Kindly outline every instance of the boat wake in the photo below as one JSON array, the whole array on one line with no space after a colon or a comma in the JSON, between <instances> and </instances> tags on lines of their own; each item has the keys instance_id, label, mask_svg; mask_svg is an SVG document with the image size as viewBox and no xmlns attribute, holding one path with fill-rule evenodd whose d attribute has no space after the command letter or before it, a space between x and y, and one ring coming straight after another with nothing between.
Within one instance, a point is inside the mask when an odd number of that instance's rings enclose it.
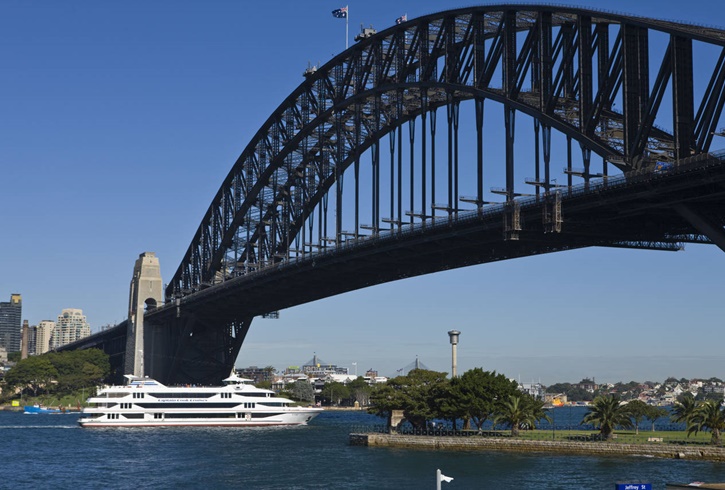
<instances>
[{"instance_id":1,"label":"boat wake","mask_svg":"<svg viewBox=\"0 0 725 490\"><path fill-rule=\"evenodd\" d=\"M0 426L0 430L15 429L47 429L45 430L54 429L76 429L79 427L76 425L61 426L55 425L50 426L48 425L39 425L35 426L29 425L11 425L9 426Z\"/></svg>"}]
</instances>

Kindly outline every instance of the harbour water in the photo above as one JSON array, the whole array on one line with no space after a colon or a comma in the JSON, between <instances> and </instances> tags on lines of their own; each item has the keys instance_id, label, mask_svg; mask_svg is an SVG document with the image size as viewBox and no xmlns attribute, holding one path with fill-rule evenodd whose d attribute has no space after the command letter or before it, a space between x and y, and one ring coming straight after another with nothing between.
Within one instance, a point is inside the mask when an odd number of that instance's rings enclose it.
<instances>
[{"instance_id":1,"label":"harbour water","mask_svg":"<svg viewBox=\"0 0 725 490\"><path fill-rule=\"evenodd\" d=\"M168 488L242 489L434 489L436 468L455 479L442 485L445 490L470 489L613 489L616 482L651 482L654 489L664 490L666 482L716 481L725 483L725 464L633 457L592 457L484 452L450 452L354 447L347 444L351 426L380 423L380 419L360 412L326 411L305 427L275 428L185 428L82 429L77 426L77 415L27 415L16 412L0 412L0 489L51 488L55 490L83 488L125 489ZM566 409L557 409L557 421L566 419Z\"/></svg>"}]
</instances>

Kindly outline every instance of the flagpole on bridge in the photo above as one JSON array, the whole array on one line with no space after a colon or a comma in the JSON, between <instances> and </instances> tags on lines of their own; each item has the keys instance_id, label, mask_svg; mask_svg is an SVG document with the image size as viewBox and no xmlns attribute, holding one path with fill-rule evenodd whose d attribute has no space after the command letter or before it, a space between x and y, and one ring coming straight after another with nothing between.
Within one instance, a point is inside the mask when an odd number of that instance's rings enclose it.
<instances>
[{"instance_id":1,"label":"flagpole on bridge","mask_svg":"<svg viewBox=\"0 0 725 490\"><path fill-rule=\"evenodd\" d=\"M349 6L344 6L346 7L339 8L332 11L333 17L338 18L345 18L346 22L345 37L345 50L347 50L349 46Z\"/></svg>"}]
</instances>

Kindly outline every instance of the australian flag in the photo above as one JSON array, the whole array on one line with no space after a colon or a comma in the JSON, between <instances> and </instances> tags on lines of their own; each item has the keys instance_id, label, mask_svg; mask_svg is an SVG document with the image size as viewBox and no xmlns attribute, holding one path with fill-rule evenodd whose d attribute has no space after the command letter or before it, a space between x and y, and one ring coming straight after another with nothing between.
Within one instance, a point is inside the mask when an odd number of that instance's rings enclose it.
<instances>
[{"instance_id":1,"label":"australian flag","mask_svg":"<svg viewBox=\"0 0 725 490\"><path fill-rule=\"evenodd\" d=\"M348 7L346 6L341 8L332 11L332 15L336 18L347 18L348 14Z\"/></svg>"},{"instance_id":2,"label":"australian flag","mask_svg":"<svg viewBox=\"0 0 725 490\"><path fill-rule=\"evenodd\" d=\"M401 24L407 21L407 14L405 14L395 20L396 24Z\"/></svg>"}]
</instances>

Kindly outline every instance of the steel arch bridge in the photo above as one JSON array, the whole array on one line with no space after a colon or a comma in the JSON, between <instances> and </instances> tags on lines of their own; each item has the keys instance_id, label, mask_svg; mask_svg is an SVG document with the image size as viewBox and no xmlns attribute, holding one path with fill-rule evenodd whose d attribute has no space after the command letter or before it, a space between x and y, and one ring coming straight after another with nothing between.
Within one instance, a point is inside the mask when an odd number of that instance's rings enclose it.
<instances>
[{"instance_id":1,"label":"steel arch bridge","mask_svg":"<svg viewBox=\"0 0 725 490\"><path fill-rule=\"evenodd\" d=\"M146 362L151 374L167 382L219 382L232 367L253 317L349 290L444 269L585 246L612 246L676 250L685 242L714 243L725 249L723 193L725 174L720 156L711 153L725 102L725 30L580 8L543 5L492 5L447 11L421 17L379 32L365 31L354 45L322 66L306 70L303 82L279 106L252 138L219 188L166 291L166 306L145 315L153 327ZM484 114L493 104L500 118L484 126ZM517 140L522 121L531 121L531 132ZM489 128L502 133L490 141ZM564 171L553 168L565 161Z\"/></svg>"}]
</instances>

